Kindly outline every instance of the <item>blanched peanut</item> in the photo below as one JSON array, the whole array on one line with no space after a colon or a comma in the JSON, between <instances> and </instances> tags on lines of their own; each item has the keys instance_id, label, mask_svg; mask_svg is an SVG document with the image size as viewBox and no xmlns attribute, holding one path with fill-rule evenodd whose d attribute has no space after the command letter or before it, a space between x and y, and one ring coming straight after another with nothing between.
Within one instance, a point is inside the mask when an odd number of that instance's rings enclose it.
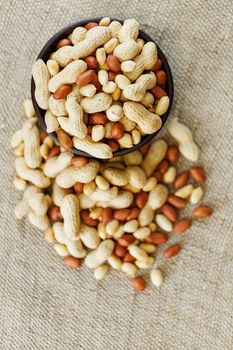
<instances>
[{"instance_id":1,"label":"blanched peanut","mask_svg":"<svg viewBox=\"0 0 233 350\"><path fill-rule=\"evenodd\" d=\"M118 138L118 143L119 143L121 148L129 148L133 147L133 143L131 135L128 133L124 133L123 138L122 136L119 140Z\"/></svg>"},{"instance_id":2,"label":"blanched peanut","mask_svg":"<svg viewBox=\"0 0 233 350\"><path fill-rule=\"evenodd\" d=\"M104 44L104 48L107 54L108 54L112 53L119 43L118 39L114 38L111 38L109 41Z\"/></svg>"},{"instance_id":3,"label":"blanched peanut","mask_svg":"<svg viewBox=\"0 0 233 350\"><path fill-rule=\"evenodd\" d=\"M99 23L99 26L108 26L110 24L111 20L109 17L105 17L101 19Z\"/></svg>"},{"instance_id":4,"label":"blanched peanut","mask_svg":"<svg viewBox=\"0 0 233 350\"><path fill-rule=\"evenodd\" d=\"M83 193L87 196L91 196L91 195L96 189L96 185L94 181L91 181L91 182L84 184L83 189Z\"/></svg>"},{"instance_id":5,"label":"blanched peanut","mask_svg":"<svg viewBox=\"0 0 233 350\"><path fill-rule=\"evenodd\" d=\"M144 228L140 228L136 230L133 234L135 238L142 240L145 238L149 236L151 231L150 230L148 227L142 227Z\"/></svg>"},{"instance_id":6,"label":"blanched peanut","mask_svg":"<svg viewBox=\"0 0 233 350\"><path fill-rule=\"evenodd\" d=\"M82 242L79 240L69 240L69 238L66 242L66 244L69 254L77 258L82 258L86 256L86 251L83 247Z\"/></svg>"},{"instance_id":7,"label":"blanched peanut","mask_svg":"<svg viewBox=\"0 0 233 350\"><path fill-rule=\"evenodd\" d=\"M91 211L89 215L91 219L100 219L102 215L103 209L104 208L96 207L95 209L91 210Z\"/></svg>"},{"instance_id":8,"label":"blanched peanut","mask_svg":"<svg viewBox=\"0 0 233 350\"><path fill-rule=\"evenodd\" d=\"M121 74L118 74L115 79L115 81L118 86L121 90L123 90L132 83L130 81L125 75Z\"/></svg>"},{"instance_id":9,"label":"blanched peanut","mask_svg":"<svg viewBox=\"0 0 233 350\"><path fill-rule=\"evenodd\" d=\"M163 178L163 182L167 184L169 184L173 183L174 179L175 181L176 173L176 168L172 166L164 173Z\"/></svg>"},{"instance_id":10,"label":"blanched peanut","mask_svg":"<svg viewBox=\"0 0 233 350\"><path fill-rule=\"evenodd\" d=\"M203 195L203 191L201 187L198 187L194 188L190 196L190 203L195 205L196 204L202 199Z\"/></svg>"},{"instance_id":11,"label":"blanched peanut","mask_svg":"<svg viewBox=\"0 0 233 350\"><path fill-rule=\"evenodd\" d=\"M156 250L156 248L154 244L148 243L141 243L139 246L140 248L144 250L147 254L151 254L155 252Z\"/></svg>"},{"instance_id":12,"label":"blanched peanut","mask_svg":"<svg viewBox=\"0 0 233 350\"><path fill-rule=\"evenodd\" d=\"M66 245L58 243L59 244L55 244L54 247L54 248L56 252L59 256L65 257L69 255L69 253L67 249Z\"/></svg>"},{"instance_id":13,"label":"blanched peanut","mask_svg":"<svg viewBox=\"0 0 233 350\"><path fill-rule=\"evenodd\" d=\"M138 144L139 142L140 144L141 138L141 133L137 130L133 130L132 133L132 140L134 145Z\"/></svg>"},{"instance_id":14,"label":"blanched peanut","mask_svg":"<svg viewBox=\"0 0 233 350\"><path fill-rule=\"evenodd\" d=\"M102 90L106 93L110 94L114 92L117 86L115 82L111 81L110 80L107 84L102 87Z\"/></svg>"},{"instance_id":15,"label":"blanched peanut","mask_svg":"<svg viewBox=\"0 0 233 350\"><path fill-rule=\"evenodd\" d=\"M124 262L121 266L121 269L126 275L131 277L135 277L137 272L137 267L132 263L128 262Z\"/></svg>"},{"instance_id":16,"label":"blanched peanut","mask_svg":"<svg viewBox=\"0 0 233 350\"><path fill-rule=\"evenodd\" d=\"M163 283L163 277L162 273L160 269L155 269L153 270L152 270L150 274L151 280L151 281L156 287L160 287Z\"/></svg>"},{"instance_id":17,"label":"blanched peanut","mask_svg":"<svg viewBox=\"0 0 233 350\"><path fill-rule=\"evenodd\" d=\"M42 158L47 159L49 154L49 148L47 144L42 144L40 147L40 154ZM40 165L40 169L42 170L44 169L44 165L43 163ZM41 167L42 165L42 169Z\"/></svg>"},{"instance_id":18,"label":"blanched peanut","mask_svg":"<svg viewBox=\"0 0 233 350\"><path fill-rule=\"evenodd\" d=\"M104 65L104 64L106 60L106 52L104 48L98 48L96 51L96 58L100 66Z\"/></svg>"},{"instance_id":19,"label":"blanched peanut","mask_svg":"<svg viewBox=\"0 0 233 350\"><path fill-rule=\"evenodd\" d=\"M131 131L136 127L136 123L132 121L129 119L124 115L121 119L120 123L121 121L121 123L124 127L125 131L127 131L127 132Z\"/></svg>"},{"instance_id":20,"label":"blanched peanut","mask_svg":"<svg viewBox=\"0 0 233 350\"><path fill-rule=\"evenodd\" d=\"M14 177L13 183L16 189L20 191L24 191L27 185L27 182L19 177L15 176L17 177Z\"/></svg>"},{"instance_id":21,"label":"blanched peanut","mask_svg":"<svg viewBox=\"0 0 233 350\"><path fill-rule=\"evenodd\" d=\"M95 268L94 273L94 275L93 273L95 279L100 280L104 278L108 272L109 270L109 266L107 264L103 264Z\"/></svg>"},{"instance_id":22,"label":"blanched peanut","mask_svg":"<svg viewBox=\"0 0 233 350\"><path fill-rule=\"evenodd\" d=\"M35 97L38 104L40 108L45 109L49 108L48 107L48 101L50 94L48 88L48 84L50 76L48 69L46 65L43 61L42 59L38 59L34 64L32 68L32 73L35 84Z\"/></svg>"},{"instance_id":23,"label":"blanched peanut","mask_svg":"<svg viewBox=\"0 0 233 350\"><path fill-rule=\"evenodd\" d=\"M116 122L120 120L123 116L123 109L120 105L114 104L106 110L106 114L109 120L113 122Z\"/></svg>"},{"instance_id":24,"label":"blanched peanut","mask_svg":"<svg viewBox=\"0 0 233 350\"><path fill-rule=\"evenodd\" d=\"M50 136L46 136L43 141L43 145L44 144L48 145L49 148L52 148L54 145L54 141Z\"/></svg>"},{"instance_id":25,"label":"blanched peanut","mask_svg":"<svg viewBox=\"0 0 233 350\"><path fill-rule=\"evenodd\" d=\"M144 192L149 192L153 190L157 185L157 181L155 177L152 177L148 178L146 183L145 184L142 189L143 189Z\"/></svg>"},{"instance_id":26,"label":"blanched peanut","mask_svg":"<svg viewBox=\"0 0 233 350\"><path fill-rule=\"evenodd\" d=\"M143 105L148 108L152 108L152 107L154 103L154 97L152 93L148 92L146 92L143 99L140 101L142 105Z\"/></svg>"},{"instance_id":27,"label":"blanched peanut","mask_svg":"<svg viewBox=\"0 0 233 350\"><path fill-rule=\"evenodd\" d=\"M121 70L124 72L129 72L133 71L136 65L134 61L130 60L127 60L121 63Z\"/></svg>"},{"instance_id":28,"label":"blanched peanut","mask_svg":"<svg viewBox=\"0 0 233 350\"><path fill-rule=\"evenodd\" d=\"M49 227L45 232L45 233L44 237L47 242L52 243L55 241L54 232L52 227Z\"/></svg>"},{"instance_id":29,"label":"blanched peanut","mask_svg":"<svg viewBox=\"0 0 233 350\"><path fill-rule=\"evenodd\" d=\"M106 227L106 231L109 236L113 236L117 231L119 227L119 221L117 220L113 220L111 221L108 223L107 223Z\"/></svg>"},{"instance_id":30,"label":"blanched peanut","mask_svg":"<svg viewBox=\"0 0 233 350\"><path fill-rule=\"evenodd\" d=\"M132 256L137 260L142 261L146 261L148 259L148 255L147 254L144 250L139 247L135 245L130 245L128 248L129 251Z\"/></svg>"},{"instance_id":31,"label":"blanched peanut","mask_svg":"<svg viewBox=\"0 0 233 350\"><path fill-rule=\"evenodd\" d=\"M167 232L171 232L173 228L171 221L168 220L167 217L161 214L157 214L155 218L155 220L158 226L163 230Z\"/></svg>"},{"instance_id":32,"label":"blanched peanut","mask_svg":"<svg viewBox=\"0 0 233 350\"><path fill-rule=\"evenodd\" d=\"M95 180L96 184L100 189L104 190L108 190L110 186L108 181L102 176L98 175L100 176L97 176Z\"/></svg>"},{"instance_id":33,"label":"blanched peanut","mask_svg":"<svg viewBox=\"0 0 233 350\"><path fill-rule=\"evenodd\" d=\"M121 269L122 265L122 262L120 258L115 255L111 255L108 259L107 262L108 260L109 265L113 268L118 270Z\"/></svg>"},{"instance_id":34,"label":"blanched peanut","mask_svg":"<svg viewBox=\"0 0 233 350\"><path fill-rule=\"evenodd\" d=\"M108 75L107 71L103 70L99 70L98 74L98 78L101 85L103 86L107 85L108 81Z\"/></svg>"},{"instance_id":35,"label":"blanched peanut","mask_svg":"<svg viewBox=\"0 0 233 350\"><path fill-rule=\"evenodd\" d=\"M100 141L104 138L105 134L105 129L103 125L96 125L92 127L91 137L94 142L96 142Z\"/></svg>"},{"instance_id":36,"label":"blanched peanut","mask_svg":"<svg viewBox=\"0 0 233 350\"><path fill-rule=\"evenodd\" d=\"M155 114L148 111L144 106L139 103L129 101L131 102L125 102L123 106L123 109L125 114L127 118L135 122L136 122L142 131L147 134L151 134L157 131L161 128L162 124L161 118Z\"/></svg>"},{"instance_id":37,"label":"blanched peanut","mask_svg":"<svg viewBox=\"0 0 233 350\"><path fill-rule=\"evenodd\" d=\"M47 67L49 72L51 76L53 76L59 73L60 69L59 65L58 64L55 60L48 60L47 63Z\"/></svg>"},{"instance_id":38,"label":"blanched peanut","mask_svg":"<svg viewBox=\"0 0 233 350\"><path fill-rule=\"evenodd\" d=\"M80 88L80 92L83 96L88 97L93 97L95 95L96 91L96 86L93 84L88 84Z\"/></svg>"},{"instance_id":39,"label":"blanched peanut","mask_svg":"<svg viewBox=\"0 0 233 350\"><path fill-rule=\"evenodd\" d=\"M166 113L166 112L168 109L170 101L168 96L164 96L160 98L158 103L155 109L155 113L160 116L161 116Z\"/></svg>"},{"instance_id":40,"label":"blanched peanut","mask_svg":"<svg viewBox=\"0 0 233 350\"><path fill-rule=\"evenodd\" d=\"M148 257L147 259L142 261L138 260L135 261L135 265L139 268L142 269L146 269L152 266L154 262L154 258L152 257Z\"/></svg>"},{"instance_id":41,"label":"blanched peanut","mask_svg":"<svg viewBox=\"0 0 233 350\"><path fill-rule=\"evenodd\" d=\"M194 188L193 185L189 184L189 185L184 186L178 189L175 193L176 196L184 199L188 198L191 194Z\"/></svg>"},{"instance_id":42,"label":"blanched peanut","mask_svg":"<svg viewBox=\"0 0 233 350\"><path fill-rule=\"evenodd\" d=\"M124 231L130 233L132 233L136 231L139 225L138 220L134 219L135 220L131 220L125 223L123 227Z\"/></svg>"}]
</instances>

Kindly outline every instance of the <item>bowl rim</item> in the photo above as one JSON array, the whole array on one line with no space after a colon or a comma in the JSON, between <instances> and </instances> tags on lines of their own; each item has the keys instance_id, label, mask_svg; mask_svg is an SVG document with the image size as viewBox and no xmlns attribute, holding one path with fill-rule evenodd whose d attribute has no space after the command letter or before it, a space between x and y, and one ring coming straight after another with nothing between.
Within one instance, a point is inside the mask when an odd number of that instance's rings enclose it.
<instances>
[{"instance_id":1,"label":"bowl rim","mask_svg":"<svg viewBox=\"0 0 233 350\"><path fill-rule=\"evenodd\" d=\"M166 89L170 102L168 109L165 114L161 116L162 122L161 128L152 134L148 134L142 137L141 141L137 144L130 148L124 148L113 152L113 157L121 156L132 152L137 150L143 146L151 141L162 129L168 117L172 107L174 94L174 86L172 73L169 64L165 55L157 43L146 33L142 30L139 30L139 38L141 38L146 42L151 41L155 43L157 48L158 54L158 58L162 59L163 67L167 75L167 87ZM94 18L88 18L80 21L76 21L62 28L51 37L48 40L39 53L37 59L42 59L45 63L48 58L50 54L55 48L58 41L63 38L68 36L75 28L79 26L83 26L90 22L99 22L103 17ZM39 124L42 129L47 132L47 128L44 119L44 117L46 110L40 108L37 103L35 97L35 85L33 77L31 77L31 96L36 115L39 121ZM73 147L70 151L76 155L80 156L84 156L93 159L104 160L93 156L86 152L77 149ZM55 132L49 133L48 134L55 142L58 146L60 144L57 137ZM118 20L121 24L125 21L114 18L111 18L111 21Z\"/></svg>"}]
</instances>

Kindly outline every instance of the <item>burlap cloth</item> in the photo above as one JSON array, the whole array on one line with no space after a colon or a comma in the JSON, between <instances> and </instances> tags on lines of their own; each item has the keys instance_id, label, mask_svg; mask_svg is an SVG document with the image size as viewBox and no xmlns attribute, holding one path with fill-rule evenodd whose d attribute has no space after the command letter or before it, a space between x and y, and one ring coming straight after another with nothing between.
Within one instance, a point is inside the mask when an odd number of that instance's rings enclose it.
<instances>
[{"instance_id":1,"label":"burlap cloth","mask_svg":"<svg viewBox=\"0 0 233 350\"><path fill-rule=\"evenodd\" d=\"M101 1L93 0L79 1L71 0L27 1L6 0L1 3L0 38L0 75L1 93L0 116L1 153L0 158L1 184L0 289L0 349L30 349L126 350L130 349L145 350L197 350L201 349L216 350L233 349L233 239L232 235L233 195L232 177L233 101L232 95L233 87L233 10L232 1L125 1ZM148 280L149 288L143 293L136 293L132 289L127 278L115 271L101 282L94 281L90 270L83 267L80 271L67 270L50 245L43 240L43 234L33 228L26 222L18 222L13 216L13 207L19 198L12 186L13 159L9 145L9 139L14 130L21 125L22 119L20 108L23 99L30 96L30 78L31 66L44 43L60 28L73 21L87 17L105 15L120 18L136 17L143 27L161 46L168 58L174 75L175 89L175 103L172 115L178 115L195 130L195 137L202 149L202 160L208 175L205 201L214 208L215 214L210 220L197 222L187 234L179 237L183 250L177 258L166 264L160 257L158 261L167 278L160 290L153 288Z\"/></svg>"}]
</instances>

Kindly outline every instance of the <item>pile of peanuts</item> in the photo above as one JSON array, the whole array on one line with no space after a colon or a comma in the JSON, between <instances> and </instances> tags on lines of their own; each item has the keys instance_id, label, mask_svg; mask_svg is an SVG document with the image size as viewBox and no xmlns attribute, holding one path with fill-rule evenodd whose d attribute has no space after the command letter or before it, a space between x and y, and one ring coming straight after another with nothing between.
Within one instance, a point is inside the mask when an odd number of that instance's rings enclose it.
<instances>
[{"instance_id":1,"label":"pile of peanuts","mask_svg":"<svg viewBox=\"0 0 233 350\"><path fill-rule=\"evenodd\" d=\"M94 276L98 281L106 276L110 268L119 270L131 278L131 283L136 290L141 291L145 289L145 279L139 275L142 269L151 269L151 282L158 287L163 283L163 272L156 266L155 257L157 246L167 243L171 235L184 234L190 227L194 218L208 218L213 212L208 206L199 203L203 196L203 187L206 177L202 168L195 166L181 172L177 172L177 164L180 154L195 162L199 156L199 149L194 140L191 131L175 117L169 122L168 129L177 143L169 145L162 139L157 139L134 152L105 161L90 160L84 157L74 156L70 151L55 145L53 140L43 131L39 131L31 100L26 100L23 105L26 119L22 128L14 133L11 140L11 145L14 150L16 175L13 181L16 189L23 192L22 199L15 208L15 214L18 219L28 218L31 224L40 230L45 231L45 239L52 243L57 254L62 257L65 266L78 269L83 261L94 272ZM166 246L163 252L164 259L172 259L180 252L181 248L179 243ZM189 203L195 206L190 217L179 217L179 212Z\"/></svg>"},{"instance_id":2,"label":"pile of peanuts","mask_svg":"<svg viewBox=\"0 0 233 350\"><path fill-rule=\"evenodd\" d=\"M56 51L52 53L46 63L42 59L38 59L33 66L32 72L35 84L35 97L39 107L45 110L45 121L48 133L56 132L60 145L67 150L73 147L86 152L99 159L110 159L118 149L130 148L139 143L144 135L151 134L159 130L162 125L162 117L169 107L169 98L166 91L167 74L163 69L162 61L158 57L156 44L152 42L145 42L139 37L139 23L134 19L126 19L123 25L117 21L112 21L106 17L98 23L89 23L83 27L76 27L69 37L61 40L57 43Z\"/></svg>"}]
</instances>

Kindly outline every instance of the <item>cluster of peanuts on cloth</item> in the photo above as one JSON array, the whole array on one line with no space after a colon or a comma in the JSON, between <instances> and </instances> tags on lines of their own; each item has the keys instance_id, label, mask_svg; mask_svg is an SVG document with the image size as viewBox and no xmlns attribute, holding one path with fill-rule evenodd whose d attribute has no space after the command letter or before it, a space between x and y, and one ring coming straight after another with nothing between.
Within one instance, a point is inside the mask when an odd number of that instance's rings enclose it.
<instances>
[{"instance_id":1,"label":"cluster of peanuts on cloth","mask_svg":"<svg viewBox=\"0 0 233 350\"><path fill-rule=\"evenodd\" d=\"M76 27L68 38L61 39L57 44L56 51L52 53L46 63L42 59L38 59L33 66L32 72L35 84L35 98L39 107L45 110L45 122L48 133L55 132L62 147L68 150L74 147L99 159L108 159L113 156L113 152L123 148L130 148L140 143L143 136L158 131L162 125L161 117L168 109L170 101L166 91L167 74L163 69L162 61L158 59L157 48L154 42L145 42L139 37L139 23L134 19L126 19L123 24L107 17L102 19L99 23L91 22L83 27Z\"/></svg>"},{"instance_id":2,"label":"cluster of peanuts on cloth","mask_svg":"<svg viewBox=\"0 0 233 350\"><path fill-rule=\"evenodd\" d=\"M167 243L172 233L176 235L182 234L189 229L194 218L208 218L212 213L211 208L200 203L203 197L203 187L206 177L202 168L194 166L179 173L176 168L180 154L190 161L196 162L199 157L199 149L189 128L180 122L178 118L172 118L168 125L168 131L177 143L169 145L164 139L157 139L135 151L120 157L116 157L103 161L91 160L74 154L60 146L55 145L53 140L43 131L39 130L31 100L26 100L23 105L26 119L21 129L15 132L10 141L15 157L15 169L17 174L13 182L16 189L23 192L22 200L18 203L14 211L18 219L28 218L31 224L40 230L45 231L45 239L52 243L57 254L63 258L65 266L72 268L79 268L83 260L87 267L94 270L94 276L98 281L105 277L111 268L119 270L131 278L132 285L138 291L144 291L146 282L139 272L143 269L150 269L151 282L158 287L163 283L163 274L160 268L156 266L155 257L157 246ZM179 243L166 246L163 252L164 259L172 259L178 254L181 248ZM190 217L178 218L179 212L188 202L195 206Z\"/></svg>"}]
</instances>

